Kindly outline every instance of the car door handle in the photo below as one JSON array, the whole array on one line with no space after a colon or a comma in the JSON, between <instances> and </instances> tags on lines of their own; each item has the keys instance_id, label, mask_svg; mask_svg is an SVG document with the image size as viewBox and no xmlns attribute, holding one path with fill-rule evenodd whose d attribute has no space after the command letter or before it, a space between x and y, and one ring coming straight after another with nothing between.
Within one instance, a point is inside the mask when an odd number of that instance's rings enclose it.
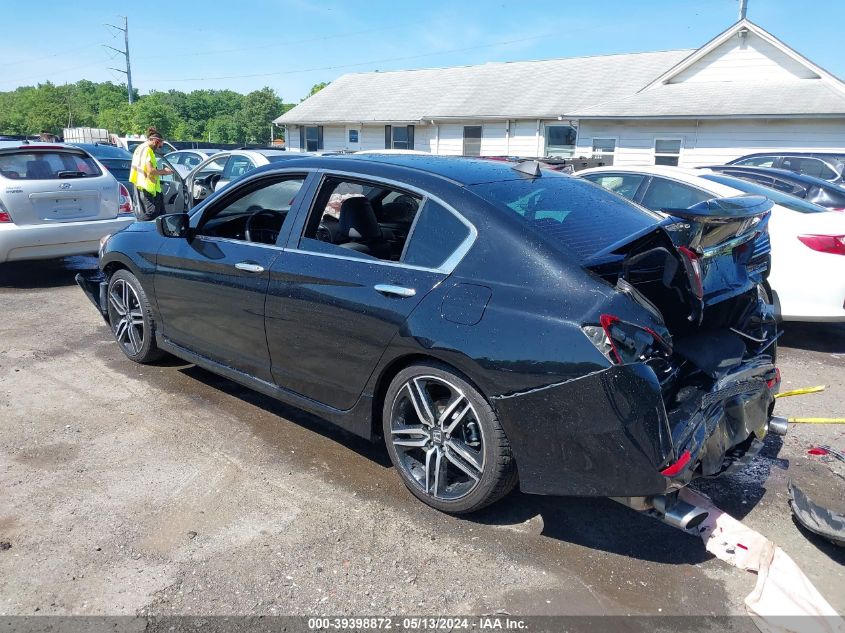
<instances>
[{"instance_id":1,"label":"car door handle","mask_svg":"<svg viewBox=\"0 0 845 633\"><path fill-rule=\"evenodd\" d=\"M374 286L375 290L385 295L389 295L407 298L415 296L416 292L415 289L399 286L387 284L378 284Z\"/></svg>"},{"instance_id":2,"label":"car door handle","mask_svg":"<svg viewBox=\"0 0 845 633\"><path fill-rule=\"evenodd\" d=\"M235 264L235 268L244 271L254 273L261 273L265 271L264 267L260 265L246 262L242 262Z\"/></svg>"}]
</instances>

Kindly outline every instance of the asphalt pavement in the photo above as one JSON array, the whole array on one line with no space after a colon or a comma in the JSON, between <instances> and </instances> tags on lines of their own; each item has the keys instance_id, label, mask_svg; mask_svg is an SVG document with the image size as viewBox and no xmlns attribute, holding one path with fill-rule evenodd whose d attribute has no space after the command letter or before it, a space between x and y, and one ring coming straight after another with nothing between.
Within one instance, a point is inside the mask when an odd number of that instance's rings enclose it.
<instances>
[{"instance_id":1,"label":"asphalt pavement","mask_svg":"<svg viewBox=\"0 0 845 633\"><path fill-rule=\"evenodd\" d=\"M539 497L516 493L476 515L456 519L422 505L405 490L383 449L351 436L320 420L178 360L142 367L125 359L98 313L72 281L76 270L97 266L94 257L0 266L0 614L216 615L441 613L717 615L745 614L743 599L755 585L755 576L726 566L706 553L700 540L607 500ZM845 612L845 551L801 530L791 519L785 490L790 477L827 503L845 504L845 471L826 458L806 454L809 447L822 442L845 450L845 425L794 425L785 438L769 435L764 452L743 472L697 486L720 506L784 547L839 613ZM785 389L826 384L824 393L779 400L777 413L794 417L845 417L845 324L786 324L778 356Z\"/></svg>"}]
</instances>

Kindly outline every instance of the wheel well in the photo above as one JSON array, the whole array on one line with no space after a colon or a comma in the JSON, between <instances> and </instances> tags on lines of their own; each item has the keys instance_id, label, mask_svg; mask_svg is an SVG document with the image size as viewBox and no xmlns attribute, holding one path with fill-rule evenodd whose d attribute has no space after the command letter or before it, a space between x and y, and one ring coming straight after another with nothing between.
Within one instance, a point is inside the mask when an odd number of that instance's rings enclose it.
<instances>
[{"instance_id":1,"label":"wheel well","mask_svg":"<svg viewBox=\"0 0 845 633\"><path fill-rule=\"evenodd\" d=\"M396 375L404 369L412 365L422 362L434 362L447 367L459 375L473 386L486 398L483 391L479 388L477 383L463 371L454 365L434 356L423 354L410 354L396 359L387 365L380 375L373 393L373 407L371 419L371 436L376 441L382 437L382 413L386 392Z\"/></svg>"},{"instance_id":2,"label":"wheel well","mask_svg":"<svg viewBox=\"0 0 845 633\"><path fill-rule=\"evenodd\" d=\"M103 269L103 273L109 278L116 272L122 269L126 270L130 270L126 265L118 261L114 261L107 264Z\"/></svg>"},{"instance_id":3,"label":"wheel well","mask_svg":"<svg viewBox=\"0 0 845 633\"><path fill-rule=\"evenodd\" d=\"M372 406L373 408L371 419L371 434L374 439L382 438L382 415L385 395L388 388L394 377L405 368L418 362L432 361L436 361L440 362L439 359L421 354L414 354L395 359L384 369L379 377L374 393Z\"/></svg>"}]
</instances>

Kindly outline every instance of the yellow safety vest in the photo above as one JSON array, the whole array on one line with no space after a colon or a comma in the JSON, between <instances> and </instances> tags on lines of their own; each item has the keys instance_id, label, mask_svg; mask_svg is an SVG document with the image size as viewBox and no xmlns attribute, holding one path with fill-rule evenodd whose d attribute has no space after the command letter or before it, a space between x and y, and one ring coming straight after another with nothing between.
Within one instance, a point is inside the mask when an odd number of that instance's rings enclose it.
<instances>
[{"instance_id":1,"label":"yellow safety vest","mask_svg":"<svg viewBox=\"0 0 845 633\"><path fill-rule=\"evenodd\" d=\"M151 194L155 194L161 192L161 188L159 180L159 176L155 175L148 177L145 172L144 167L148 163L153 170L157 169L157 160L152 149L146 142L141 144L134 150L129 179L137 188L146 191Z\"/></svg>"}]
</instances>

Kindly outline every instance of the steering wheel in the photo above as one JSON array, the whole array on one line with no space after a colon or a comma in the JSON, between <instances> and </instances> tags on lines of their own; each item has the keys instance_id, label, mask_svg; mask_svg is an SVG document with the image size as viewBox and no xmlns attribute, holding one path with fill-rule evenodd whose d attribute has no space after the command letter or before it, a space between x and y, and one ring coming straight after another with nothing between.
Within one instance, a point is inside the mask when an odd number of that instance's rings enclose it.
<instances>
[{"instance_id":1,"label":"steering wheel","mask_svg":"<svg viewBox=\"0 0 845 633\"><path fill-rule=\"evenodd\" d=\"M245 223L244 236L246 241L263 243L268 244L275 244L283 220L282 215L276 211L255 206L251 206L247 212L257 209L249 215ZM271 223L266 221L265 226L255 226L259 218L270 219ZM277 224L277 228L271 228ZM271 224L268 228L267 224Z\"/></svg>"}]
</instances>

